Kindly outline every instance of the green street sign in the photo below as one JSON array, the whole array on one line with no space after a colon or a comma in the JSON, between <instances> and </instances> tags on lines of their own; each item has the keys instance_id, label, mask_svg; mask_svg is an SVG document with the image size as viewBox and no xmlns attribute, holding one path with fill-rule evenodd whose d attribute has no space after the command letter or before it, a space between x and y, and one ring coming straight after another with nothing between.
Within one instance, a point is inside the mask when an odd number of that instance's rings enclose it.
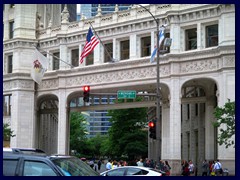
<instances>
[{"instance_id":1,"label":"green street sign","mask_svg":"<svg viewBox=\"0 0 240 180\"><path fill-rule=\"evenodd\" d=\"M120 99L135 99L136 97L136 91L128 91L124 90L120 90L118 91L117 92L117 98Z\"/></svg>"}]
</instances>

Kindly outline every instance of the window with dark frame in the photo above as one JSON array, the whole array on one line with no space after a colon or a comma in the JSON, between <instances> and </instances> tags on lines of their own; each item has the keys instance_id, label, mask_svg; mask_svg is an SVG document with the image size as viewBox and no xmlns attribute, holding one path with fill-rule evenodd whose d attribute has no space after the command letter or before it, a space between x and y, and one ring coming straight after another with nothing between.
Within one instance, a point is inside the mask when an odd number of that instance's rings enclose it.
<instances>
[{"instance_id":1,"label":"window with dark frame","mask_svg":"<svg viewBox=\"0 0 240 180\"><path fill-rule=\"evenodd\" d=\"M141 40L141 57L150 56L151 54L151 37L149 36L147 37L142 37Z\"/></svg>"},{"instance_id":2,"label":"window with dark frame","mask_svg":"<svg viewBox=\"0 0 240 180\"><path fill-rule=\"evenodd\" d=\"M9 39L12 39L14 36L14 21L10 21L12 22L9 22Z\"/></svg>"},{"instance_id":3,"label":"window with dark frame","mask_svg":"<svg viewBox=\"0 0 240 180\"><path fill-rule=\"evenodd\" d=\"M108 44L104 44L104 49L105 47L104 52L104 63L109 62L111 62L113 57L113 43L106 43Z\"/></svg>"},{"instance_id":4,"label":"window with dark frame","mask_svg":"<svg viewBox=\"0 0 240 180\"><path fill-rule=\"evenodd\" d=\"M218 46L218 24L213 25L207 26L206 27L206 47L209 47Z\"/></svg>"},{"instance_id":5,"label":"window with dark frame","mask_svg":"<svg viewBox=\"0 0 240 180\"><path fill-rule=\"evenodd\" d=\"M186 35L186 51L188 50L192 50L197 49L197 28L192 28L194 29L189 29L185 31Z\"/></svg>"},{"instance_id":6,"label":"window with dark frame","mask_svg":"<svg viewBox=\"0 0 240 180\"><path fill-rule=\"evenodd\" d=\"M72 64L74 67L78 67L79 65L79 49L73 49L71 52L71 60Z\"/></svg>"},{"instance_id":7,"label":"window with dark frame","mask_svg":"<svg viewBox=\"0 0 240 180\"><path fill-rule=\"evenodd\" d=\"M86 58L86 66L91 65L95 64L94 63L94 51L92 51Z\"/></svg>"},{"instance_id":8,"label":"window with dark frame","mask_svg":"<svg viewBox=\"0 0 240 180\"><path fill-rule=\"evenodd\" d=\"M59 61L60 53L58 52L54 53L53 54L53 70L58 70L60 66L59 62L60 60ZM55 58L55 56L56 56L56 57Z\"/></svg>"},{"instance_id":9,"label":"window with dark frame","mask_svg":"<svg viewBox=\"0 0 240 180\"><path fill-rule=\"evenodd\" d=\"M10 116L11 114L11 103L12 105L11 98L12 100L11 96L13 95L4 95L3 98L3 116Z\"/></svg>"},{"instance_id":10,"label":"window with dark frame","mask_svg":"<svg viewBox=\"0 0 240 180\"><path fill-rule=\"evenodd\" d=\"M129 40L124 40L126 41L121 41L120 44L120 60L124 60L129 59Z\"/></svg>"},{"instance_id":11,"label":"window with dark frame","mask_svg":"<svg viewBox=\"0 0 240 180\"><path fill-rule=\"evenodd\" d=\"M13 55L9 55L8 58L8 63L7 61L8 69L7 73L12 73L13 67Z\"/></svg>"}]
</instances>

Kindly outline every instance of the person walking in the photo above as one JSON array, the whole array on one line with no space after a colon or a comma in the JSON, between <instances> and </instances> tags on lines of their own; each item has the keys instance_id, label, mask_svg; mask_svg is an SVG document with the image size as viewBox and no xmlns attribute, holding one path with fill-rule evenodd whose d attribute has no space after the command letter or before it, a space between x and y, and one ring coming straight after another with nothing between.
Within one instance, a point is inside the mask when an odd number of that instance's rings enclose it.
<instances>
[{"instance_id":1,"label":"person walking","mask_svg":"<svg viewBox=\"0 0 240 180\"><path fill-rule=\"evenodd\" d=\"M106 165L106 170L108 170L112 169L112 160L111 159L109 160L108 161Z\"/></svg>"},{"instance_id":2,"label":"person walking","mask_svg":"<svg viewBox=\"0 0 240 180\"><path fill-rule=\"evenodd\" d=\"M98 171L100 171L102 162L100 158L97 164L98 166Z\"/></svg>"},{"instance_id":3,"label":"person walking","mask_svg":"<svg viewBox=\"0 0 240 180\"><path fill-rule=\"evenodd\" d=\"M137 162L137 166L143 167L143 159L142 158Z\"/></svg>"},{"instance_id":4,"label":"person walking","mask_svg":"<svg viewBox=\"0 0 240 180\"><path fill-rule=\"evenodd\" d=\"M207 161L205 159L202 164L202 176L207 176L208 174L209 165Z\"/></svg>"},{"instance_id":5,"label":"person walking","mask_svg":"<svg viewBox=\"0 0 240 180\"><path fill-rule=\"evenodd\" d=\"M216 163L215 163L213 168L216 176L220 176L222 173L222 166L220 162L219 163L219 159L217 159Z\"/></svg>"},{"instance_id":6,"label":"person walking","mask_svg":"<svg viewBox=\"0 0 240 180\"><path fill-rule=\"evenodd\" d=\"M190 159L188 163L189 165L188 169L189 167L189 170L190 176L194 176L194 166L191 160Z\"/></svg>"},{"instance_id":7,"label":"person walking","mask_svg":"<svg viewBox=\"0 0 240 180\"><path fill-rule=\"evenodd\" d=\"M165 161L165 170L166 176L170 176L170 172L171 168L168 162L169 161Z\"/></svg>"},{"instance_id":8,"label":"person walking","mask_svg":"<svg viewBox=\"0 0 240 180\"><path fill-rule=\"evenodd\" d=\"M182 175L185 176L189 176L190 175L189 170L189 165L187 161L183 161L182 168Z\"/></svg>"}]
</instances>

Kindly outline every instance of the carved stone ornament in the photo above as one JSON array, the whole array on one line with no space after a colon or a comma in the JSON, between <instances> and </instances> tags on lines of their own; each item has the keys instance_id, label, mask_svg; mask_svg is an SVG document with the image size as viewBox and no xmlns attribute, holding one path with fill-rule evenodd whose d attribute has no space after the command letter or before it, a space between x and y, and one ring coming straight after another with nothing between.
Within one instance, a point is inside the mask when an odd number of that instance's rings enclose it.
<instances>
[{"instance_id":1,"label":"carved stone ornament","mask_svg":"<svg viewBox=\"0 0 240 180\"><path fill-rule=\"evenodd\" d=\"M69 23L69 16L70 18L69 12L67 8L67 5L65 4L64 8L61 14L62 21L60 22L63 23Z\"/></svg>"}]
</instances>

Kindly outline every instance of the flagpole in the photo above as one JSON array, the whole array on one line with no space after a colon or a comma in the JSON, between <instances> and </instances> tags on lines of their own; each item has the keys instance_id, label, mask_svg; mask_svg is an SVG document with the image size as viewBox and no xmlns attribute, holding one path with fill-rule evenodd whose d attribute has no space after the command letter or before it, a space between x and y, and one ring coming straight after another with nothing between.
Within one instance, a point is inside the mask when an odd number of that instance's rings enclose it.
<instances>
[{"instance_id":1,"label":"flagpole","mask_svg":"<svg viewBox=\"0 0 240 180\"><path fill-rule=\"evenodd\" d=\"M39 48L38 44L37 46L32 45L37 49L40 50L54 57L68 65L72 68L74 68L74 66L70 64L56 56L52 55L54 54L49 53L46 51L40 48Z\"/></svg>"},{"instance_id":2,"label":"flagpole","mask_svg":"<svg viewBox=\"0 0 240 180\"><path fill-rule=\"evenodd\" d=\"M89 23L93 30L95 35L96 35L103 46L104 48L104 52L105 50L108 56L109 56L113 63L114 62L115 62L113 58L113 56L112 58L110 54L107 49L106 47L105 49L105 46L96 32L94 28L91 23L90 21Z\"/></svg>"}]
</instances>

